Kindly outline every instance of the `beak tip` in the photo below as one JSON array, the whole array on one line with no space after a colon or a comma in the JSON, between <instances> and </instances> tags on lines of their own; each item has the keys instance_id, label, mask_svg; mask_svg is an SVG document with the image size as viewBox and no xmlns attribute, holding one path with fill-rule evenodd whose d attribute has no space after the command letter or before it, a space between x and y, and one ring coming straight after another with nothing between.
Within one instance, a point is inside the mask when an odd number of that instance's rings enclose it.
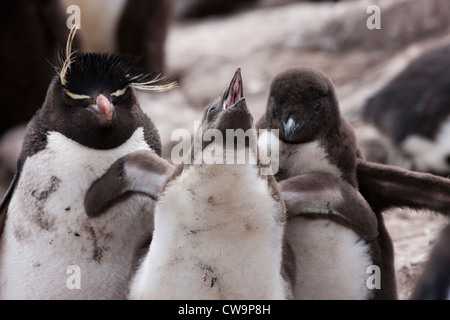
<instances>
[{"instance_id":1,"label":"beak tip","mask_svg":"<svg viewBox=\"0 0 450 320\"><path fill-rule=\"evenodd\" d=\"M96 101L99 108L105 115L107 121L111 121L114 111L114 107L112 103L102 94L101 94L97 97Z\"/></svg>"}]
</instances>

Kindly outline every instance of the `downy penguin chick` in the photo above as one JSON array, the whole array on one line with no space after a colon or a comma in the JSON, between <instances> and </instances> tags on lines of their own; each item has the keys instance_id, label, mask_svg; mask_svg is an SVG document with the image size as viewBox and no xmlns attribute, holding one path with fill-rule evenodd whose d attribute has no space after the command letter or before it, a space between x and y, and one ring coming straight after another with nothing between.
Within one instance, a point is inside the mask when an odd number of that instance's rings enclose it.
<instances>
[{"instance_id":1,"label":"downy penguin chick","mask_svg":"<svg viewBox=\"0 0 450 320\"><path fill-rule=\"evenodd\" d=\"M275 77L271 84L266 113L257 124L258 129L272 129L260 135L258 144L263 149L267 148L268 142L276 138L271 130L279 129L279 170L276 177L279 182L292 177L313 174L327 174L320 179L328 179L336 185L335 179L341 179L340 185L350 185L358 194L357 161L358 157L362 157L357 145L355 133L351 127L341 115L333 83L326 75L317 69L306 67L294 67L286 70ZM358 234L359 230L352 229L352 225L337 226L327 215L316 216L322 221L311 223L303 217L298 217L288 210L287 238L295 253L296 259L303 259L302 265L297 265L296 293L293 298L301 299L308 296L317 299L327 298L332 291L302 292L302 288L318 288L328 285L332 287L333 283L321 283L325 280L320 277L307 279L307 286L299 282L305 269L313 269L316 263L313 259L305 261L302 248L324 230L322 224L333 225L336 233L341 232L343 237L349 234ZM346 292L347 297L382 297L386 299L396 298L395 276L393 246L380 212L375 212L378 221L371 226L377 229L376 240L380 249L378 261L382 262L381 268L383 294L372 295L368 294L361 295L361 288L353 287L354 292L349 292L350 288L344 285L333 290ZM322 202L327 199L321 199L318 192L316 203L311 205L319 211L328 211L327 206L322 206ZM353 263L344 256L354 248L351 246L346 250L337 251L336 255L343 254L336 259ZM326 197L341 197L340 188L328 189ZM325 262L329 256L325 251L322 258ZM349 274L335 274L336 278L347 276ZM375 213L366 210L365 217ZM312 188L309 192L316 189L312 184L305 184ZM311 229L308 233L303 232L307 226ZM299 193L303 194L306 190L300 188ZM356 216L349 213L347 219ZM338 211L345 211L345 206ZM346 212L339 212L345 216ZM329 244L334 245L331 239ZM343 203L347 201L344 196ZM309 241L306 235L310 235Z\"/></svg>"},{"instance_id":2,"label":"downy penguin chick","mask_svg":"<svg viewBox=\"0 0 450 320\"><path fill-rule=\"evenodd\" d=\"M282 267L283 234L285 217L285 208L274 179L269 170L263 175L265 167L260 166L252 117L244 99L240 69L238 69L225 93L206 109L201 126L195 138L200 142L200 148L196 150L194 141L190 158L195 161L203 152L203 160L197 163L190 161L180 164L161 190L155 209L155 226L151 243L130 283L129 299L284 299L289 296L290 286ZM227 130L243 133L247 132L249 136L239 143L226 146L225 137ZM209 162L205 153L212 155L216 162Z\"/></svg>"},{"instance_id":3,"label":"downy penguin chick","mask_svg":"<svg viewBox=\"0 0 450 320\"><path fill-rule=\"evenodd\" d=\"M432 210L447 215L450 210L450 181L430 174L413 172L393 166L377 164L366 161L358 148L353 130L340 114L338 104L332 82L325 74L315 69L304 67L289 68L275 77L271 85L266 113L260 120L257 127L267 129L279 129L280 154L279 159L279 172L276 176L278 181L304 174L327 173L348 183L361 193L376 215L378 233L377 240L381 253L382 290L384 294L377 294L372 297L388 299L396 298L393 243L384 224L382 212L392 208L409 208L419 210ZM267 141L278 138L268 131L259 137L260 148L267 148ZM289 219L287 229L291 227L291 219Z\"/></svg>"}]
</instances>

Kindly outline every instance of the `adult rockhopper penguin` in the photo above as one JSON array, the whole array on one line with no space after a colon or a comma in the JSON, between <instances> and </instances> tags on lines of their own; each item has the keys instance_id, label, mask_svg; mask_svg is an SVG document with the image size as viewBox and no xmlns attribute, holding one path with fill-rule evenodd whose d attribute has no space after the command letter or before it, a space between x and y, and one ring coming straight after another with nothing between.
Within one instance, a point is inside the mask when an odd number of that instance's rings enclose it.
<instances>
[{"instance_id":1,"label":"adult rockhopper penguin","mask_svg":"<svg viewBox=\"0 0 450 320\"><path fill-rule=\"evenodd\" d=\"M0 299L122 299L126 280L129 275L133 248L147 230L146 226L152 221L154 201L147 196L135 195L98 215L87 213L83 207L86 194L92 183L103 174L118 159L135 151L150 152L156 156L162 152L158 131L148 116L141 110L135 95L135 89L162 91L170 87L154 86L155 78L135 69L136 60L123 56L78 52L71 49L76 29L71 32L56 75L50 83L45 101L28 125L15 176L0 206L1 235L0 240ZM69 279L72 266L77 266L80 273L78 280ZM74 289L68 282L79 287Z\"/></svg>"}]
</instances>

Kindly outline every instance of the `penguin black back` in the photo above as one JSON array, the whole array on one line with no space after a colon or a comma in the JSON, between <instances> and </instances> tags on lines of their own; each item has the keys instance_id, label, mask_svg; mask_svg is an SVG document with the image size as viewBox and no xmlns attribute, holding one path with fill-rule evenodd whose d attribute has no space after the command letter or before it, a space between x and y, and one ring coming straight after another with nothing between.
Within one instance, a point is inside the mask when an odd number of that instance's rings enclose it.
<instances>
[{"instance_id":1,"label":"penguin black back","mask_svg":"<svg viewBox=\"0 0 450 320\"><path fill-rule=\"evenodd\" d=\"M450 224L447 224L440 233L438 238L430 254L424 270L416 284L410 298L412 300L450 300L450 257L448 248L448 244L450 240Z\"/></svg>"},{"instance_id":2,"label":"penguin black back","mask_svg":"<svg viewBox=\"0 0 450 320\"><path fill-rule=\"evenodd\" d=\"M172 13L172 4L173 0L154 0L150 1L128 0L121 17L117 30L117 52L125 52L137 56L142 56L143 58L140 62L140 66L147 68L152 71L157 72L162 72L165 68L165 43L171 21Z\"/></svg>"},{"instance_id":3,"label":"penguin black back","mask_svg":"<svg viewBox=\"0 0 450 320\"><path fill-rule=\"evenodd\" d=\"M65 42L68 32L65 23L64 11L59 0L20 0L16 1L2 1L0 5L0 27L2 31L0 35L0 40L2 47L0 54L0 67L2 71L0 78L2 97L2 106L0 110L0 135L14 126L27 123L39 108L44 100L48 86L54 74L47 61L56 64L56 58L55 54L57 47Z\"/></svg>"},{"instance_id":4,"label":"penguin black back","mask_svg":"<svg viewBox=\"0 0 450 320\"><path fill-rule=\"evenodd\" d=\"M179 19L188 19L203 18L208 16L217 15L222 15L229 14L245 7L250 6L258 2L260 0L207 0L209 1L201 0L178 0L177 4L178 6L177 15Z\"/></svg>"},{"instance_id":5,"label":"penguin black back","mask_svg":"<svg viewBox=\"0 0 450 320\"><path fill-rule=\"evenodd\" d=\"M450 113L448 107L450 103L450 96L448 88L450 87L450 44L428 52L413 61L387 84L367 100L363 108L362 119L372 124L384 135L389 138L392 143L411 164L411 169L419 171L433 173L445 176L450 173L450 148L448 144L449 120Z\"/></svg>"},{"instance_id":6,"label":"penguin black back","mask_svg":"<svg viewBox=\"0 0 450 320\"><path fill-rule=\"evenodd\" d=\"M397 144L404 140L409 134L417 134L433 140L439 127L438 123L449 113L450 95L448 91L450 84L450 45L431 51L418 58L411 63L384 87L366 101L363 111L363 118L373 123L391 138Z\"/></svg>"}]
</instances>

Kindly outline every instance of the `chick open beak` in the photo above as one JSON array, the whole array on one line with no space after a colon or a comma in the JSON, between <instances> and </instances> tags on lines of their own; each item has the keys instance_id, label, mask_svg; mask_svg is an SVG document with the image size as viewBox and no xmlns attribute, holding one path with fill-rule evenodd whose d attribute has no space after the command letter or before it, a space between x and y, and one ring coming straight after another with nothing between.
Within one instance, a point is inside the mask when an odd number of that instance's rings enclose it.
<instances>
[{"instance_id":1,"label":"chick open beak","mask_svg":"<svg viewBox=\"0 0 450 320\"><path fill-rule=\"evenodd\" d=\"M223 101L223 109L225 110L230 108L231 107L236 105L243 97L243 86L241 73L241 69L239 68L238 68L235 73L231 82L228 88L224 94Z\"/></svg>"}]
</instances>

